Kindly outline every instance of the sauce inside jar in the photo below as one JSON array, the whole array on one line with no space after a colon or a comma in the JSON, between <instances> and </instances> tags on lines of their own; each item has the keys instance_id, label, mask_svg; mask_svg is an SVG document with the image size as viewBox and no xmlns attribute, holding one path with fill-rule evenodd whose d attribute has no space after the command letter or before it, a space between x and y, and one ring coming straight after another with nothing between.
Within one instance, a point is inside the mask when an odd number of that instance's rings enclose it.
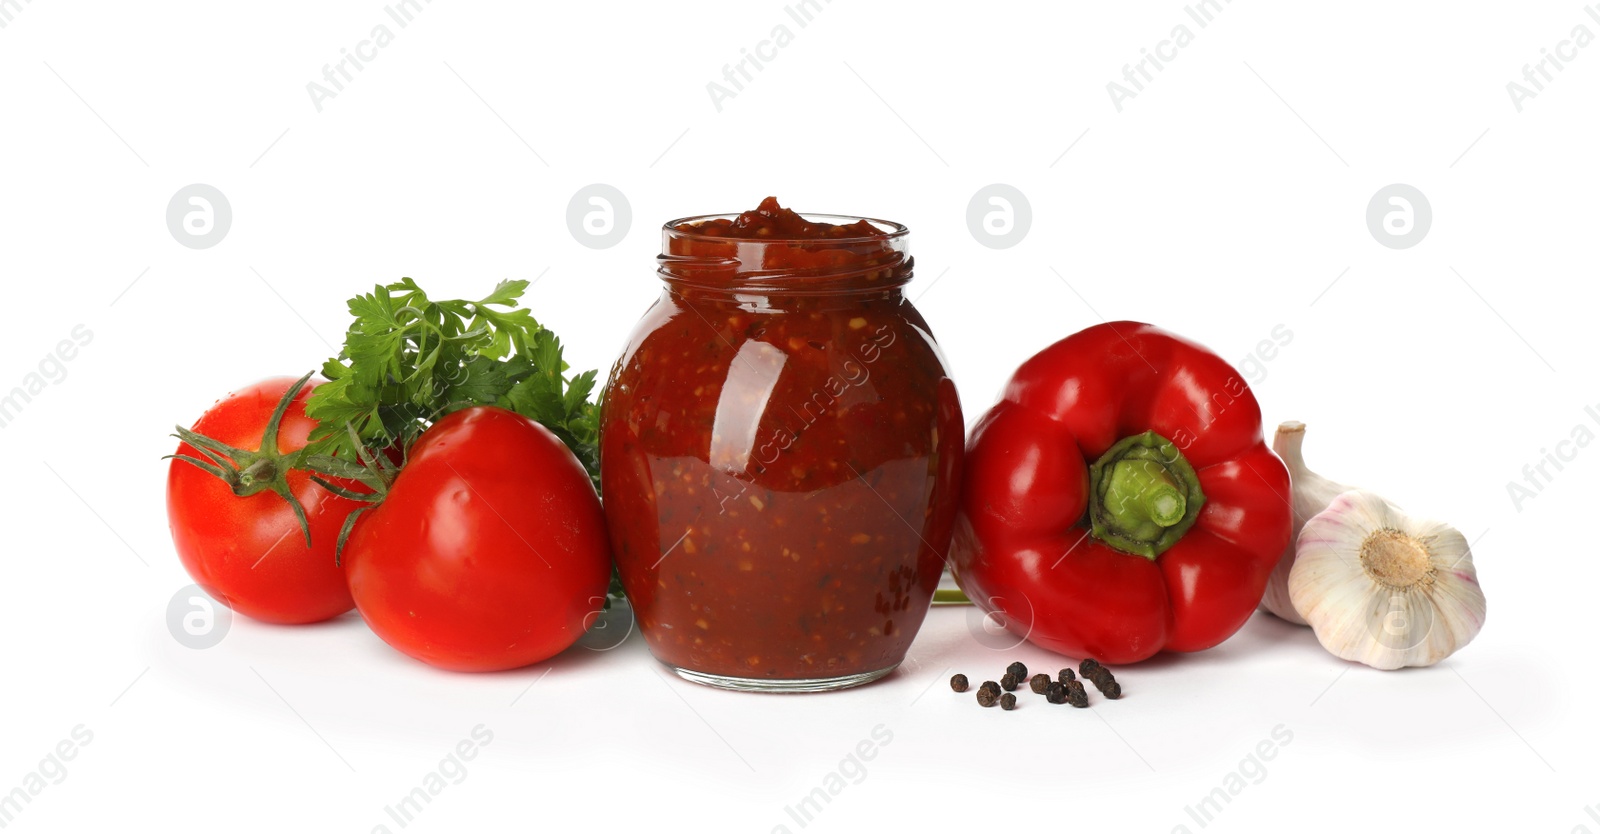
<instances>
[{"instance_id":1,"label":"sauce inside jar","mask_svg":"<svg viewBox=\"0 0 1600 834\"><path fill-rule=\"evenodd\" d=\"M904 227L875 220L802 216L767 198L754 212L668 223L658 271L667 288L643 319L611 374L602 412L602 488L618 566L642 632L655 656L690 680L734 688L798 692L867 683L900 663L924 616L942 570L953 519L964 427L953 383L926 323L900 292L913 271Z\"/></svg>"}]
</instances>

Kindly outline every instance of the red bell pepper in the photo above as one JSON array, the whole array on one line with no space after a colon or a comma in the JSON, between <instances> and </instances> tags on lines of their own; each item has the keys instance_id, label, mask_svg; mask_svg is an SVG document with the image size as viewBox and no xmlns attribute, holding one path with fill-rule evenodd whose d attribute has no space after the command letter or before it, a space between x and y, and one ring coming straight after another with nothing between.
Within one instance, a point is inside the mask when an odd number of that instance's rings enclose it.
<instances>
[{"instance_id":1,"label":"red bell pepper","mask_svg":"<svg viewBox=\"0 0 1600 834\"><path fill-rule=\"evenodd\" d=\"M1288 470L1264 443L1259 406L1242 377L1213 351L1160 329L1136 322L1111 322L1091 327L1056 343L1026 361L1011 378L999 402L976 424L967 446L961 510L951 556L957 580L966 595L1015 633L1048 650L1118 665L1143 660L1163 650L1188 652L1211 648L1235 633L1255 610L1292 529Z\"/></svg>"}]
</instances>

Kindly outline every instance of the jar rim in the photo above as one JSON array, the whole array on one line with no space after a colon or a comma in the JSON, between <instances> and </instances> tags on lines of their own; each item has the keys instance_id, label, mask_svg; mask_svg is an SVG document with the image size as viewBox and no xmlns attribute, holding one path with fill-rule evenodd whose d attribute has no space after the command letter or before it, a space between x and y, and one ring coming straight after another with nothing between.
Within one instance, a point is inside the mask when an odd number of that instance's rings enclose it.
<instances>
[{"instance_id":1,"label":"jar rim","mask_svg":"<svg viewBox=\"0 0 1600 834\"><path fill-rule=\"evenodd\" d=\"M692 287L709 292L826 295L887 291L900 287L911 279L913 264L909 251L909 227L892 221L846 215L798 213L806 221L842 225L866 221L882 233L841 237L749 237L707 234L677 227L687 224L738 218L739 214L700 215L670 221L662 227L662 252L657 258L658 276L672 286ZM783 256L788 249L793 257Z\"/></svg>"},{"instance_id":2,"label":"jar rim","mask_svg":"<svg viewBox=\"0 0 1600 834\"><path fill-rule=\"evenodd\" d=\"M875 241L890 241L906 237L911 230L903 224L878 218L811 212L795 212L801 217L809 221L837 225L849 225L864 221L878 228L884 234L818 238L778 237L744 238L705 234L691 230L684 230L677 227L686 224L699 224L716 220L736 220L742 213L735 212L684 217L668 221L662 227L663 234L674 239L734 242L779 243L821 245L834 244L854 244Z\"/></svg>"}]
</instances>

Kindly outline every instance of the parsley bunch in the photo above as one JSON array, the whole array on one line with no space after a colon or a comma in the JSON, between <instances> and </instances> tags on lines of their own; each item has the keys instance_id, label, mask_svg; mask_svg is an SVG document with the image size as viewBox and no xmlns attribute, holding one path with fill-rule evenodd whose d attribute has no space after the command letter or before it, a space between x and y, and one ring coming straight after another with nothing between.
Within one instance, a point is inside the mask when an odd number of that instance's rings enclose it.
<instances>
[{"instance_id":1,"label":"parsley bunch","mask_svg":"<svg viewBox=\"0 0 1600 834\"><path fill-rule=\"evenodd\" d=\"M311 434L307 453L354 461L398 444L403 450L434 421L456 410L476 405L498 405L538 421L565 442L595 479L598 472L598 407L587 400L597 381L594 369L567 378L560 341L517 304L528 281L502 281L489 296L479 300L433 300L409 277L348 301L354 320L348 328L342 353L323 364L322 375L330 381L314 389L305 411L320 424Z\"/></svg>"}]
</instances>

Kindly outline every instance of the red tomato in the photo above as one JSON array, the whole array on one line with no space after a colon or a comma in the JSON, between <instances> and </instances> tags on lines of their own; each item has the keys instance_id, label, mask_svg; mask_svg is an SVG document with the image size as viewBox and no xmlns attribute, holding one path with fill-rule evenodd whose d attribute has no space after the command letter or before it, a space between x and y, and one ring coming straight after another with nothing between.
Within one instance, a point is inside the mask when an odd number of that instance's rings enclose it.
<instances>
[{"instance_id":1,"label":"red tomato","mask_svg":"<svg viewBox=\"0 0 1600 834\"><path fill-rule=\"evenodd\" d=\"M291 505L268 489L241 497L221 479L185 461L174 459L168 468L167 497L169 524L176 551L189 575L210 596L244 615L270 623L297 624L326 620L351 609L353 602L344 575L335 560L335 545L342 523L358 503L334 495L311 481L306 472L290 471L284 475L289 489L305 508L313 543L308 547ZM280 400L297 380L291 378L274 378L246 387L215 403L192 427L195 432L238 449L259 451L268 422ZM309 381L290 403L277 432L276 452L289 453L303 448L316 422L305 415L304 405L317 381ZM208 459L187 443L180 443L177 453L204 461Z\"/></svg>"},{"instance_id":2,"label":"red tomato","mask_svg":"<svg viewBox=\"0 0 1600 834\"><path fill-rule=\"evenodd\" d=\"M539 423L505 409L483 405L455 412L438 421L418 439L382 503L359 518L342 554L357 609L375 633L395 649L433 666L456 671L492 671L516 668L547 659L573 644L584 632L598 601L603 601L611 571L609 545L601 505L587 474L570 449Z\"/></svg>"}]
</instances>

